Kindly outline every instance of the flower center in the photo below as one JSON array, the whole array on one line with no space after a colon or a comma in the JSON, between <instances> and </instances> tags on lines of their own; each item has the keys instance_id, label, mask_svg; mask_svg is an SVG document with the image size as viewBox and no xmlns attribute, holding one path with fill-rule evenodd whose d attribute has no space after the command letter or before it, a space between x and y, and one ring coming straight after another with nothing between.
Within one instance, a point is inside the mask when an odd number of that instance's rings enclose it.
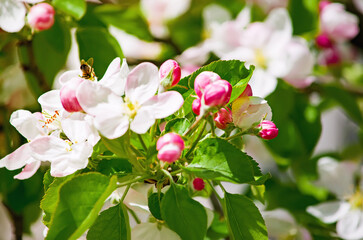
<instances>
[{"instance_id":1,"label":"flower center","mask_svg":"<svg viewBox=\"0 0 363 240\"><path fill-rule=\"evenodd\" d=\"M359 190L357 190L351 197L350 195L349 202L351 204L352 208L358 208L362 210L363 210L363 192L362 192Z\"/></svg>"},{"instance_id":2,"label":"flower center","mask_svg":"<svg viewBox=\"0 0 363 240\"><path fill-rule=\"evenodd\" d=\"M141 106L137 101L133 102L127 97L125 97L125 111L127 115L128 115L130 119L132 119L136 116L137 112L140 108Z\"/></svg>"},{"instance_id":3,"label":"flower center","mask_svg":"<svg viewBox=\"0 0 363 240\"><path fill-rule=\"evenodd\" d=\"M260 49L255 49L255 59L256 65L257 65L262 68L266 68L267 66L267 60L263 53L264 52Z\"/></svg>"}]
</instances>

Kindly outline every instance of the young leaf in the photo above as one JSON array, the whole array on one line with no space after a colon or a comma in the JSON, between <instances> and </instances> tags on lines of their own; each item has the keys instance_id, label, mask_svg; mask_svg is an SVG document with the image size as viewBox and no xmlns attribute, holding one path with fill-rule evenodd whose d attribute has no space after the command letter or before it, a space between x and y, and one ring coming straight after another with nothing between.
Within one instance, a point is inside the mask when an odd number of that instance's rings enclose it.
<instances>
[{"instance_id":1,"label":"young leaf","mask_svg":"<svg viewBox=\"0 0 363 240\"><path fill-rule=\"evenodd\" d=\"M59 192L59 199L54 213L52 217L50 227L46 238L47 240L58 239L78 239L93 223L96 219L105 201L116 188L117 177L113 176L111 179L99 173L86 173L88 174L79 175L68 181L62 186Z\"/></svg>"},{"instance_id":2,"label":"young leaf","mask_svg":"<svg viewBox=\"0 0 363 240\"><path fill-rule=\"evenodd\" d=\"M160 193L160 197L158 193L152 193L148 198L148 206L150 211L154 217L160 220L163 220L162 215L161 217L160 205L162 198L163 200L164 194L162 193Z\"/></svg>"},{"instance_id":3,"label":"young leaf","mask_svg":"<svg viewBox=\"0 0 363 240\"><path fill-rule=\"evenodd\" d=\"M53 0L53 5L58 9L72 16L78 20L82 18L86 11L86 4L85 0Z\"/></svg>"},{"instance_id":4,"label":"young leaf","mask_svg":"<svg viewBox=\"0 0 363 240\"><path fill-rule=\"evenodd\" d=\"M101 239L108 240L117 240L115 239L123 240L127 240L131 239L130 227L128 215L126 207L122 202L117 205L109 208L101 213L98 217L95 222L91 227L87 234L87 240L97 240Z\"/></svg>"},{"instance_id":5,"label":"young leaf","mask_svg":"<svg viewBox=\"0 0 363 240\"><path fill-rule=\"evenodd\" d=\"M258 209L251 200L247 198L242 195L234 194L230 194L225 191L224 202L225 212L228 225L232 238L236 240L268 240L267 230L263 219Z\"/></svg>"},{"instance_id":6,"label":"young leaf","mask_svg":"<svg viewBox=\"0 0 363 240\"><path fill-rule=\"evenodd\" d=\"M181 135L189 128L191 124L189 120L185 118L178 118L170 121L166 124L164 132L166 133L171 132L177 133L177 134Z\"/></svg>"},{"instance_id":7,"label":"young leaf","mask_svg":"<svg viewBox=\"0 0 363 240\"><path fill-rule=\"evenodd\" d=\"M200 143L195 153L194 158L190 165L185 169L199 177L207 179L215 179L238 182L239 183L245 183L254 181L254 172L251 158L243 152L232 145L225 140L217 138L208 138Z\"/></svg>"},{"instance_id":8,"label":"young leaf","mask_svg":"<svg viewBox=\"0 0 363 240\"><path fill-rule=\"evenodd\" d=\"M165 194L162 200L161 205L161 214L163 218L169 227L169 228L178 233L180 237L184 240L202 240L206 234L207 228L207 215L205 210L203 206L198 202L189 197L188 192L184 187L174 184L172 184L169 189Z\"/></svg>"}]
</instances>

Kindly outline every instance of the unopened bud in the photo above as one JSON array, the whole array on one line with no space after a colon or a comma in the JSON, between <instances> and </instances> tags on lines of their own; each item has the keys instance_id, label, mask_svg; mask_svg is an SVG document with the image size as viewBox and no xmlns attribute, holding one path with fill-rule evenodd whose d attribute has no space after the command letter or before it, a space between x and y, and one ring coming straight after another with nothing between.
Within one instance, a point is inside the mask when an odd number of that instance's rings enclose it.
<instances>
[{"instance_id":1,"label":"unopened bud","mask_svg":"<svg viewBox=\"0 0 363 240\"><path fill-rule=\"evenodd\" d=\"M232 119L232 114L230 110L225 108L221 108L214 116L214 120L217 127L221 129L225 129L233 120Z\"/></svg>"},{"instance_id":2,"label":"unopened bud","mask_svg":"<svg viewBox=\"0 0 363 240\"><path fill-rule=\"evenodd\" d=\"M196 115L200 115L201 103L201 102L200 98L197 98L193 101L192 106L192 110Z\"/></svg>"},{"instance_id":3,"label":"unopened bud","mask_svg":"<svg viewBox=\"0 0 363 240\"><path fill-rule=\"evenodd\" d=\"M205 187L205 183L203 179L199 178L195 178L193 181L193 186L195 190L200 191L204 189Z\"/></svg>"},{"instance_id":4,"label":"unopened bud","mask_svg":"<svg viewBox=\"0 0 363 240\"><path fill-rule=\"evenodd\" d=\"M29 25L36 30L40 31L42 30L46 30L52 27L54 23L54 17L55 13L54 9L50 4L46 3L42 3L35 5L30 8L30 9L27 17Z\"/></svg>"},{"instance_id":5,"label":"unopened bud","mask_svg":"<svg viewBox=\"0 0 363 240\"><path fill-rule=\"evenodd\" d=\"M263 120L258 126L259 129L260 127L259 135L261 138L269 140L274 138L277 137L278 133L278 129L274 123L270 121L266 120Z\"/></svg>"},{"instance_id":6,"label":"unopened bud","mask_svg":"<svg viewBox=\"0 0 363 240\"><path fill-rule=\"evenodd\" d=\"M83 110L79 103L77 98L76 96L76 92L79 85L85 80L81 78L74 78L68 82L61 88L60 92L60 96L61 102L65 110L69 112L78 112Z\"/></svg>"},{"instance_id":7,"label":"unopened bud","mask_svg":"<svg viewBox=\"0 0 363 240\"><path fill-rule=\"evenodd\" d=\"M199 98L201 98L206 87L208 85L218 80L221 80L220 76L217 74L213 72L209 71L203 71L205 72L201 72L195 79L194 84L194 89Z\"/></svg>"},{"instance_id":8,"label":"unopened bud","mask_svg":"<svg viewBox=\"0 0 363 240\"><path fill-rule=\"evenodd\" d=\"M319 12L322 12L325 7L331 3L332 2L325 0L323 0L319 2Z\"/></svg>"},{"instance_id":9,"label":"unopened bud","mask_svg":"<svg viewBox=\"0 0 363 240\"><path fill-rule=\"evenodd\" d=\"M184 142L182 138L177 134L173 133L167 133L158 139L157 144L157 150L159 151L157 156L159 160L171 163L179 159L184 148Z\"/></svg>"},{"instance_id":10,"label":"unopened bud","mask_svg":"<svg viewBox=\"0 0 363 240\"><path fill-rule=\"evenodd\" d=\"M224 80L219 80L210 84L205 87L204 96L204 101L205 105L212 107L220 107L226 105L229 101L231 96L232 88L231 84L228 81Z\"/></svg>"},{"instance_id":11,"label":"unopened bud","mask_svg":"<svg viewBox=\"0 0 363 240\"><path fill-rule=\"evenodd\" d=\"M244 97L242 96L248 97L253 95L252 89L250 85L248 83L245 89L241 95L238 97Z\"/></svg>"},{"instance_id":12,"label":"unopened bud","mask_svg":"<svg viewBox=\"0 0 363 240\"><path fill-rule=\"evenodd\" d=\"M165 88L169 88L176 85L179 81L181 77L181 70L179 65L176 61L169 59L162 64L159 70L159 76L162 82L163 87Z\"/></svg>"}]
</instances>

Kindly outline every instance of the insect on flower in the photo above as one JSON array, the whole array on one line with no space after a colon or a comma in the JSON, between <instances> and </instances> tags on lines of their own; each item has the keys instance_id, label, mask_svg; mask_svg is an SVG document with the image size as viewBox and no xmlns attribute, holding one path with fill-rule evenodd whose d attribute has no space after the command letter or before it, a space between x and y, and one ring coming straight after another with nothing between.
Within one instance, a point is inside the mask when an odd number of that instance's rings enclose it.
<instances>
[{"instance_id":1,"label":"insect on flower","mask_svg":"<svg viewBox=\"0 0 363 240\"><path fill-rule=\"evenodd\" d=\"M82 72L82 76L81 77L85 79L91 80L95 80L96 78L96 77L93 66L93 58L89 58L87 61L81 60L81 64L80 68Z\"/></svg>"}]
</instances>

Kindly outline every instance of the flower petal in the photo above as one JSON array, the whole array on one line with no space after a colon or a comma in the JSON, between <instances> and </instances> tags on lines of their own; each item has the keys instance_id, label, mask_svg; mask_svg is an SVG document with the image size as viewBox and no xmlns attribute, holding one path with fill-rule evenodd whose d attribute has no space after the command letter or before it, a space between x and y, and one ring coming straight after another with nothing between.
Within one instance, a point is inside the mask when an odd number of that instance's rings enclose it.
<instances>
[{"instance_id":1,"label":"flower petal","mask_svg":"<svg viewBox=\"0 0 363 240\"><path fill-rule=\"evenodd\" d=\"M152 108L153 113L155 119L161 119L167 117L171 115L177 111L182 107L184 100L180 93L179 93L175 91L168 91L154 96L145 103L144 102L143 106Z\"/></svg>"},{"instance_id":2,"label":"flower petal","mask_svg":"<svg viewBox=\"0 0 363 240\"><path fill-rule=\"evenodd\" d=\"M134 103L137 102L140 104L142 104L148 100L153 96L154 96L157 90L159 85L158 68L154 64L145 62L147 63L142 63L135 67L129 74L126 83L125 95Z\"/></svg>"},{"instance_id":3,"label":"flower petal","mask_svg":"<svg viewBox=\"0 0 363 240\"><path fill-rule=\"evenodd\" d=\"M267 96L274 91L277 85L277 81L276 77L262 69L257 68L254 72L252 77L249 83L251 87L253 90L254 96L258 96L263 98Z\"/></svg>"},{"instance_id":4,"label":"flower petal","mask_svg":"<svg viewBox=\"0 0 363 240\"><path fill-rule=\"evenodd\" d=\"M63 140L59 138L52 136L47 136L39 138L38 138L31 142L29 144L31 148L31 155L36 159L38 159L42 161L54 161L58 159L62 159L67 154L67 150L71 149L70 148L70 145Z\"/></svg>"},{"instance_id":5,"label":"flower petal","mask_svg":"<svg viewBox=\"0 0 363 240\"><path fill-rule=\"evenodd\" d=\"M25 24L25 19L26 9L23 3L19 1L9 0L3 0L0 5L0 28L7 32L17 32L21 30Z\"/></svg>"},{"instance_id":6,"label":"flower petal","mask_svg":"<svg viewBox=\"0 0 363 240\"><path fill-rule=\"evenodd\" d=\"M51 90L41 95L38 99L38 101L41 106L42 110L47 112L50 113L54 112L56 110L62 110L64 109L61 102L60 97L60 90Z\"/></svg>"},{"instance_id":7,"label":"flower petal","mask_svg":"<svg viewBox=\"0 0 363 240\"><path fill-rule=\"evenodd\" d=\"M95 127L99 130L102 135L110 139L114 139L120 137L125 134L125 133L129 127L129 117L121 112L118 112L112 111L112 107L108 110L106 109L95 117L94 120Z\"/></svg>"},{"instance_id":8,"label":"flower petal","mask_svg":"<svg viewBox=\"0 0 363 240\"><path fill-rule=\"evenodd\" d=\"M89 124L85 121L79 120L65 119L60 123L62 124L62 128L67 137L74 143L77 142L85 142L88 138L91 133L91 128Z\"/></svg>"},{"instance_id":9,"label":"flower petal","mask_svg":"<svg viewBox=\"0 0 363 240\"><path fill-rule=\"evenodd\" d=\"M42 127L42 122L39 120L42 120L42 116L41 113L36 113L32 114L32 113L26 110L18 110L14 112L13 112L10 119L10 122L18 131L20 133L28 140L32 140L39 136L44 135L46 134L44 129Z\"/></svg>"},{"instance_id":10,"label":"flower petal","mask_svg":"<svg viewBox=\"0 0 363 240\"><path fill-rule=\"evenodd\" d=\"M113 111L119 112L123 103L122 98L113 93L110 89L100 84L93 82L89 81L85 81L78 87L76 95L79 102L83 110L89 114L94 116L99 115L99 112L103 114L105 109L114 109Z\"/></svg>"},{"instance_id":11,"label":"flower petal","mask_svg":"<svg viewBox=\"0 0 363 240\"><path fill-rule=\"evenodd\" d=\"M62 85L66 84L68 82L72 79L75 78L79 78L82 74L80 70L69 70L71 71L67 71L62 74L59 78L59 83Z\"/></svg>"},{"instance_id":12,"label":"flower petal","mask_svg":"<svg viewBox=\"0 0 363 240\"><path fill-rule=\"evenodd\" d=\"M0 161L0 167L5 167L10 170L13 170L18 169L24 166L29 163L33 162L35 160L34 159L31 155L31 149L29 143L28 143L21 146L20 147L10 154L6 156L2 159Z\"/></svg>"},{"instance_id":13,"label":"flower petal","mask_svg":"<svg viewBox=\"0 0 363 240\"><path fill-rule=\"evenodd\" d=\"M311 206L307 208L307 212L321 220L323 222L328 224L333 223L341 219L347 214L351 207L349 203L348 202L340 201L330 201L332 202L327 202L323 203L313 206Z\"/></svg>"},{"instance_id":14,"label":"flower petal","mask_svg":"<svg viewBox=\"0 0 363 240\"><path fill-rule=\"evenodd\" d=\"M34 175L40 167L41 163L40 161L36 161L31 163L30 163L26 165L25 166L22 171L18 174L14 176L15 179L24 180L22 179L27 179Z\"/></svg>"},{"instance_id":15,"label":"flower petal","mask_svg":"<svg viewBox=\"0 0 363 240\"><path fill-rule=\"evenodd\" d=\"M146 133L149 128L155 123L155 119L152 107L142 107L142 108L138 110L137 114L133 120L130 125L130 129L136 133L141 134L142 134Z\"/></svg>"},{"instance_id":16,"label":"flower petal","mask_svg":"<svg viewBox=\"0 0 363 240\"><path fill-rule=\"evenodd\" d=\"M356 209L356 210L351 211L338 221L337 226L337 232L340 237L344 239L351 240L355 240L362 239L363 237L363 212L360 210Z\"/></svg>"},{"instance_id":17,"label":"flower petal","mask_svg":"<svg viewBox=\"0 0 363 240\"><path fill-rule=\"evenodd\" d=\"M65 158L58 159L54 161L51 162L51 175L55 177L63 177L71 174L78 170L82 169L86 167L88 163L88 159L91 155L93 150L92 146L86 142L83 143L73 144L71 150L66 153L68 154L63 157Z\"/></svg>"},{"instance_id":18,"label":"flower petal","mask_svg":"<svg viewBox=\"0 0 363 240\"><path fill-rule=\"evenodd\" d=\"M161 228L162 229L158 228L157 223L141 223L134 227L131 232L132 240L146 239L151 240L162 240L166 239L171 240L179 240L181 239L178 234L163 225L162 224Z\"/></svg>"},{"instance_id":19,"label":"flower petal","mask_svg":"<svg viewBox=\"0 0 363 240\"><path fill-rule=\"evenodd\" d=\"M99 81L99 85L100 84L111 89L116 95L123 96L124 92L127 76L129 72L128 66L125 58L123 61L121 68L120 67L120 58L115 58L111 63L102 79Z\"/></svg>"}]
</instances>

